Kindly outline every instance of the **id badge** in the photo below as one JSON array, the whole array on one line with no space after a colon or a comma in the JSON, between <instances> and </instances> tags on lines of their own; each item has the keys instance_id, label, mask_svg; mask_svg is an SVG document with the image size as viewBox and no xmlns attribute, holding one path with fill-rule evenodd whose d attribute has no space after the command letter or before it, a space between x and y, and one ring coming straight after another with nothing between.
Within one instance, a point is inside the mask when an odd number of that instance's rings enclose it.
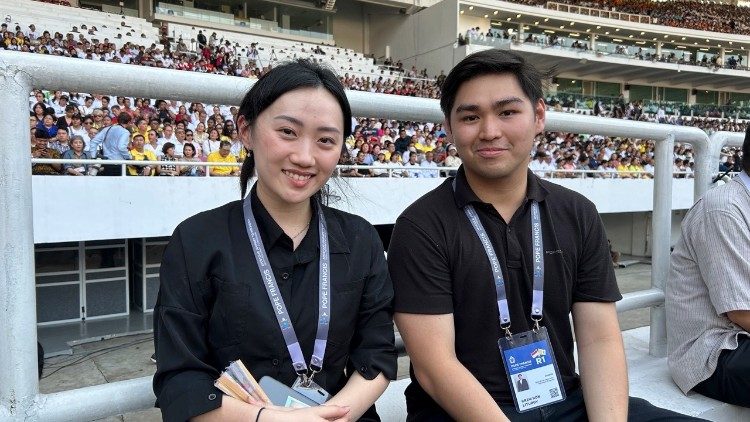
<instances>
[{"instance_id":1,"label":"id badge","mask_svg":"<svg viewBox=\"0 0 750 422\"><path fill-rule=\"evenodd\" d=\"M292 387L293 390L303 395L316 403L320 405L326 402L330 398L330 394L311 379L306 387L305 385L304 387L302 379L298 377L295 381Z\"/></svg>"},{"instance_id":2,"label":"id badge","mask_svg":"<svg viewBox=\"0 0 750 422\"><path fill-rule=\"evenodd\" d=\"M562 385L559 371L549 339L546 327L541 327L538 332L530 331L512 335L510 339L504 337L499 339L498 343L506 372L510 385L510 389L516 408L520 413L565 400L565 391Z\"/></svg>"}]
</instances>

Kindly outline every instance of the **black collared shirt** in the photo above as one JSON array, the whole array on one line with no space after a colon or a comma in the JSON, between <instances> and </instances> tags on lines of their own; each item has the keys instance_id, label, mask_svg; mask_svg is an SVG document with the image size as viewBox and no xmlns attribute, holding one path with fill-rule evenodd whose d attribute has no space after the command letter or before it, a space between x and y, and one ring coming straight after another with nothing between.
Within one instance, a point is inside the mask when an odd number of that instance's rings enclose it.
<instances>
[{"instance_id":1,"label":"black collared shirt","mask_svg":"<svg viewBox=\"0 0 750 422\"><path fill-rule=\"evenodd\" d=\"M212 384L231 360L241 359L257 380L268 374L291 387L296 377L282 334L262 281L245 227L241 200L189 218L177 227L165 251L160 271L161 285L154 314L154 332L157 362L154 389L164 420L181 422L219 407L222 395ZM372 379L382 372L390 380L396 378L396 357L392 319L392 303L393 293L381 242L375 229L362 218L331 208L323 207L329 234L331 264L331 323L322 373L315 375L315 381L333 395L345 385L349 374L358 371L365 379ZM318 320L319 240L317 212L313 217L307 233L297 248L264 208L253 189L250 194L261 237L308 365L313 349ZM374 415L374 408L364 416Z\"/></svg>"},{"instance_id":2,"label":"black collared shirt","mask_svg":"<svg viewBox=\"0 0 750 422\"><path fill-rule=\"evenodd\" d=\"M459 360L477 379L499 404L513 404L497 341L503 333L500 327L493 277L485 250L462 208L467 204L473 204L500 260L506 287L513 334L532 329L530 315L533 286L532 243L530 214L531 200L539 202L544 246L545 277L542 325L547 327L565 388L569 391L579 386L573 355L573 339L568 317L574 302L583 301L613 302L621 298L616 282L603 225L593 203L577 193L539 178L529 171L526 200L506 223L491 204L481 202L468 184L462 167L457 173L455 195L452 187L453 177L412 204L397 220L388 252L388 263L394 284L396 312L420 314L454 314L455 348ZM437 405L421 387L412 372L412 383L407 390L407 408L411 414Z\"/></svg>"}]
</instances>

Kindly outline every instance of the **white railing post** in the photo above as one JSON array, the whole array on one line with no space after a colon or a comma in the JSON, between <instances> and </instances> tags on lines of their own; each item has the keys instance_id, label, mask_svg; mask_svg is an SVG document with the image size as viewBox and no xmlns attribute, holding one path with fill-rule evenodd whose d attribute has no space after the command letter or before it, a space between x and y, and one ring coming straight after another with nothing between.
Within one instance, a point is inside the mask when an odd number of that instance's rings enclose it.
<instances>
[{"instance_id":1,"label":"white railing post","mask_svg":"<svg viewBox=\"0 0 750 422\"><path fill-rule=\"evenodd\" d=\"M655 146L655 160L656 158L653 198L652 233L652 260L651 283L652 288L663 292L669 275L670 262L672 204L672 185L673 181L672 166L672 156L674 148L674 134L669 134L663 142L657 142ZM651 307L651 315L649 353L653 356L661 357L666 356L666 315L664 304Z\"/></svg>"},{"instance_id":2,"label":"white railing post","mask_svg":"<svg viewBox=\"0 0 750 422\"><path fill-rule=\"evenodd\" d=\"M32 184L30 156L30 138L28 122L28 96L32 86L31 74L16 62L8 62L0 55L0 103L3 107L4 114L0 122L0 131L3 135L3 140L0 144L0 166L3 170L0 181L0 420L24 420L28 409L38 392L37 365L35 276L32 207Z\"/></svg>"}]
</instances>

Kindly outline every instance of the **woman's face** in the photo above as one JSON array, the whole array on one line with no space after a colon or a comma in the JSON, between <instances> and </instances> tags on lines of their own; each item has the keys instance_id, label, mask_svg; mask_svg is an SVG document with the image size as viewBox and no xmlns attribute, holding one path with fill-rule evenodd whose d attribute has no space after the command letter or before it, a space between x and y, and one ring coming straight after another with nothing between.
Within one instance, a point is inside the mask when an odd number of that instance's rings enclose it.
<instances>
[{"instance_id":1,"label":"woman's face","mask_svg":"<svg viewBox=\"0 0 750 422\"><path fill-rule=\"evenodd\" d=\"M83 149L84 143L81 139L75 138L77 139L72 140L70 144L71 148L77 153L80 153Z\"/></svg>"},{"instance_id":2,"label":"woman's face","mask_svg":"<svg viewBox=\"0 0 750 422\"><path fill-rule=\"evenodd\" d=\"M45 117L44 115L43 123L45 126L50 127L54 124L54 120L52 116L50 115L46 115Z\"/></svg>"},{"instance_id":3,"label":"woman's face","mask_svg":"<svg viewBox=\"0 0 750 422\"><path fill-rule=\"evenodd\" d=\"M40 105L42 104L38 104L34 106L34 112L36 115L40 115L44 113L44 106Z\"/></svg>"},{"instance_id":4,"label":"woman's face","mask_svg":"<svg viewBox=\"0 0 750 422\"><path fill-rule=\"evenodd\" d=\"M148 133L148 139L149 143L153 143L157 141L158 139L158 137L156 131L152 130L151 129Z\"/></svg>"},{"instance_id":5,"label":"woman's face","mask_svg":"<svg viewBox=\"0 0 750 422\"><path fill-rule=\"evenodd\" d=\"M211 129L211 130L209 133L209 139L214 140L218 140L220 135L219 136L219 131L216 129Z\"/></svg>"},{"instance_id":6,"label":"woman's face","mask_svg":"<svg viewBox=\"0 0 750 422\"><path fill-rule=\"evenodd\" d=\"M174 156L175 148L173 147L169 148L168 148L165 154L169 157L173 157Z\"/></svg>"},{"instance_id":7,"label":"woman's face","mask_svg":"<svg viewBox=\"0 0 750 422\"><path fill-rule=\"evenodd\" d=\"M186 106L180 106L179 109L179 114L186 114L187 112L186 108L184 107Z\"/></svg>"},{"instance_id":8,"label":"woman's face","mask_svg":"<svg viewBox=\"0 0 750 422\"><path fill-rule=\"evenodd\" d=\"M246 148L253 151L258 175L258 192L275 202L285 204L297 204L307 200L317 192L327 182L334 170L342 150L344 129L343 124L343 113L336 98L323 88L301 88L282 95L259 115L251 128L241 116L238 122L243 143Z\"/></svg>"},{"instance_id":9,"label":"woman's face","mask_svg":"<svg viewBox=\"0 0 750 422\"><path fill-rule=\"evenodd\" d=\"M198 123L198 125L196 127L196 132L203 133L205 129L205 125L202 123Z\"/></svg>"},{"instance_id":10,"label":"woman's face","mask_svg":"<svg viewBox=\"0 0 750 422\"><path fill-rule=\"evenodd\" d=\"M183 149L183 156L187 158L191 158L194 157L195 153L195 149L192 146L192 144L187 144Z\"/></svg>"}]
</instances>

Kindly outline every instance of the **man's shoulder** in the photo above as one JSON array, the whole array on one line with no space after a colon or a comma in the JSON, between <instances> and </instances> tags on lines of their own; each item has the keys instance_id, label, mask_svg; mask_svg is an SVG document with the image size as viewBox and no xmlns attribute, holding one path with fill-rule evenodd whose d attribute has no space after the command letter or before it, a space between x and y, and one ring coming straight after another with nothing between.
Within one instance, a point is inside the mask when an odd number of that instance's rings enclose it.
<instances>
[{"instance_id":1,"label":"man's shoulder","mask_svg":"<svg viewBox=\"0 0 750 422\"><path fill-rule=\"evenodd\" d=\"M547 191L547 195L544 201L555 211L560 211L578 216L589 217L599 214L595 204L585 196L575 191L544 179L538 177L539 185Z\"/></svg>"},{"instance_id":2,"label":"man's shoulder","mask_svg":"<svg viewBox=\"0 0 750 422\"><path fill-rule=\"evenodd\" d=\"M451 185L453 178L449 178L437 187L422 196L405 209L399 217L399 219L407 219L413 222L440 219L450 214L452 209L456 209L452 186Z\"/></svg>"}]
</instances>

